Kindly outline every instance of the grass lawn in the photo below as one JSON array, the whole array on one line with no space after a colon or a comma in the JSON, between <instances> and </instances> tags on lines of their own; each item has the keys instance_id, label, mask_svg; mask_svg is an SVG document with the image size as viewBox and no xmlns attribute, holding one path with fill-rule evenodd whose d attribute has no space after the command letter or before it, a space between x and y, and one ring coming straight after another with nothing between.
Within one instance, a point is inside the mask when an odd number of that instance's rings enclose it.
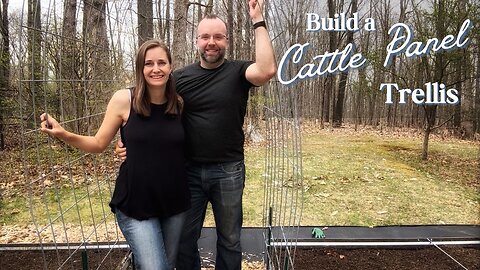
<instances>
[{"instance_id":1,"label":"grass lawn","mask_svg":"<svg viewBox=\"0 0 480 270\"><path fill-rule=\"evenodd\" d=\"M301 225L356 226L404 225L421 224L480 224L480 195L479 191L480 183L480 149L478 143L458 140L444 140L431 136L428 161L421 161L422 137L414 134L397 134L383 135L370 131L354 132L346 128L334 131L320 130L304 134L302 139L304 192L304 201ZM244 198L244 226L262 226L264 192L263 187L264 159L265 149L257 146L247 146L246 151L246 160L247 176ZM213 219L210 210L207 216L206 226L214 226Z\"/></svg>"},{"instance_id":2,"label":"grass lawn","mask_svg":"<svg viewBox=\"0 0 480 270\"><path fill-rule=\"evenodd\" d=\"M405 138L398 136L381 136L374 133L334 132L323 131L319 133L306 135L303 139L303 170L305 195L302 225L358 225L363 226L423 224L479 224L480 181L479 162L479 144L456 140L444 141L436 139L431 139L429 160L423 162L420 158L422 141L421 137Z\"/></svg>"},{"instance_id":3,"label":"grass lawn","mask_svg":"<svg viewBox=\"0 0 480 270\"><path fill-rule=\"evenodd\" d=\"M420 160L422 138L414 134L404 138L408 133L380 135L375 131L364 131L356 132L347 128L334 130L317 130L313 132L304 133L302 140L304 199L301 225L355 225L362 226L426 224L480 224L479 209L480 199L479 144L469 141L432 139L430 143L429 161ZM84 183L72 191L71 185L60 185L59 196L51 194L51 190L44 193L43 199L33 198L32 202L37 206L33 210L40 224L46 223L48 218L43 207L50 204L51 217L58 217L58 201L66 203L61 209L71 208L65 218L64 222L76 222L78 214L102 217L105 212L109 213L108 205L110 193L108 188L114 185L91 186L103 190L93 189L89 191L91 202L85 199ZM1 165L0 175L4 179L16 174L19 180L15 183L4 182L1 187L2 195L0 202L0 224L9 226L17 224L29 224L31 217L28 207L28 188L22 185L21 168L12 168L22 166L21 159L10 153L0 158ZM265 148L249 145L246 149L246 159L247 177L244 195L244 226L262 226L264 195L264 165ZM214 226L212 214L208 210L205 226ZM79 208L72 206L80 199Z\"/></svg>"}]
</instances>

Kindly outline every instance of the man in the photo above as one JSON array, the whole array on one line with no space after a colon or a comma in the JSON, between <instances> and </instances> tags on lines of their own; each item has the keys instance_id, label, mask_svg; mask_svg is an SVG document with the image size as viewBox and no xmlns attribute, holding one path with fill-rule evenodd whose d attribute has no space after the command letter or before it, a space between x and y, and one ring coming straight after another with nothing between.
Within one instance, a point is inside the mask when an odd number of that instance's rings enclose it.
<instances>
[{"instance_id":1,"label":"man","mask_svg":"<svg viewBox=\"0 0 480 270\"><path fill-rule=\"evenodd\" d=\"M217 233L217 246L216 269L241 269L242 253L240 243L240 234L243 220L242 199L245 177L244 154L244 136L242 128L246 111L249 88L262 85L271 79L276 74L276 64L272 44L263 20L262 9L263 0L249 0L249 14L254 26L255 36L255 62L229 60L225 59L225 52L228 47L227 28L225 22L214 15L207 16L198 24L196 45L200 56L200 61L174 72L178 92L184 100L183 122L186 138L187 175L191 194L192 208L188 211L181 239L176 268L184 270L200 269L200 258L197 244L203 224L208 201L212 204Z\"/></svg>"}]
</instances>

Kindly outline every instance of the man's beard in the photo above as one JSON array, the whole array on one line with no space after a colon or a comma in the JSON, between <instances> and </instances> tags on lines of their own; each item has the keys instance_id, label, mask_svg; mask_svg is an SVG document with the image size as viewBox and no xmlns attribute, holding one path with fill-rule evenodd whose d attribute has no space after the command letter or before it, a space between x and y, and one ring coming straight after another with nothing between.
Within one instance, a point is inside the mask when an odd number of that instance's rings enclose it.
<instances>
[{"instance_id":1,"label":"man's beard","mask_svg":"<svg viewBox=\"0 0 480 270\"><path fill-rule=\"evenodd\" d=\"M225 56L225 49L219 49L219 51L217 55L215 56L211 56L207 58L206 52L204 51L200 53L200 56L206 63L213 64L219 63L223 61Z\"/></svg>"}]
</instances>

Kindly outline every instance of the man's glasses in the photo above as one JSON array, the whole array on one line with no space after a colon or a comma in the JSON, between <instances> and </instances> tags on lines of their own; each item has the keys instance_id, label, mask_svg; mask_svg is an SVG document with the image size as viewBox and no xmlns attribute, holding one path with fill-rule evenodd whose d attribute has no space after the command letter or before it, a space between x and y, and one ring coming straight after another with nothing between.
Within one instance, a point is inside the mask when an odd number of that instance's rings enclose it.
<instances>
[{"instance_id":1,"label":"man's glasses","mask_svg":"<svg viewBox=\"0 0 480 270\"><path fill-rule=\"evenodd\" d=\"M226 35L222 34L217 34L213 35L207 34L204 34L197 36L197 38L203 41L209 41L212 37L214 41L222 41L227 38Z\"/></svg>"}]
</instances>

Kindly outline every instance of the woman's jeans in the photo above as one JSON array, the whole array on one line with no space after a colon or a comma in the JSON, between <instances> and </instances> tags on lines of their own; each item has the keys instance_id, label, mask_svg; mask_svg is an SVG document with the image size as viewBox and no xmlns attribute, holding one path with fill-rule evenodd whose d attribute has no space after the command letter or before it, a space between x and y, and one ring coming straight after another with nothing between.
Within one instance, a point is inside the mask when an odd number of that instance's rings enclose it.
<instances>
[{"instance_id":1,"label":"woman's jeans","mask_svg":"<svg viewBox=\"0 0 480 270\"><path fill-rule=\"evenodd\" d=\"M200 269L200 259L197 242L200 236L204 220L208 201L212 204L212 208L215 220L217 235L217 242L216 269L227 270L241 269L241 265L242 255L240 241L240 236L243 219L242 204L242 198L245 180L245 166L243 161L211 164L212 163L199 163L189 162L187 165L187 173L191 195L191 201L192 207L188 210L181 238L180 248L178 254L176 266L178 270L195 270Z\"/></svg>"},{"instance_id":2,"label":"woman's jeans","mask_svg":"<svg viewBox=\"0 0 480 270\"><path fill-rule=\"evenodd\" d=\"M136 268L142 270L153 270L174 269L178 248L180 236L182 230L186 212L181 213L167 218L152 218L145 220L137 220L127 216L116 208L116 216L118 224L132 251Z\"/></svg>"}]
</instances>

